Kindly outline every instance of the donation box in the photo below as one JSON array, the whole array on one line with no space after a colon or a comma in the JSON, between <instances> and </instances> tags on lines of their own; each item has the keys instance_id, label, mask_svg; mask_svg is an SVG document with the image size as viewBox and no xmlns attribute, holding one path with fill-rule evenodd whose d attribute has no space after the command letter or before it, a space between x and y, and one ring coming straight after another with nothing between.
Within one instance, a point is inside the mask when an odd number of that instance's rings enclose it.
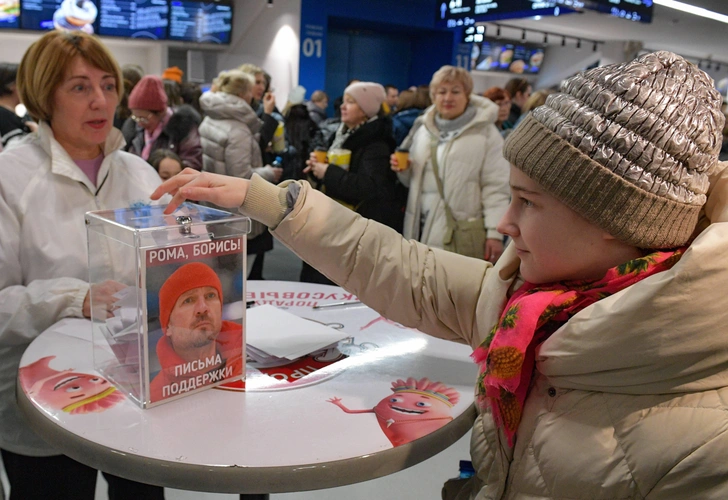
<instances>
[{"instance_id":1,"label":"donation box","mask_svg":"<svg viewBox=\"0 0 728 500\"><path fill-rule=\"evenodd\" d=\"M143 206L135 208L89 212L86 216L88 243L91 317L93 326L94 368L140 406L146 408L245 377L245 328L246 248L251 219L224 211L185 202L171 215L163 215L164 206Z\"/></svg>"}]
</instances>

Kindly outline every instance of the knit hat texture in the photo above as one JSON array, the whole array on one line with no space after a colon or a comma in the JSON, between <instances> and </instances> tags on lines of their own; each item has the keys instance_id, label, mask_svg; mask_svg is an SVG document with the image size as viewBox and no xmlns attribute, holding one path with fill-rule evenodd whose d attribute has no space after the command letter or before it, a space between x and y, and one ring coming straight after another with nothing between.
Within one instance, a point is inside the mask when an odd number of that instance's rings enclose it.
<instances>
[{"instance_id":1,"label":"knit hat texture","mask_svg":"<svg viewBox=\"0 0 728 500\"><path fill-rule=\"evenodd\" d=\"M344 91L344 95L348 94L355 100L357 104L368 117L371 118L377 115L386 97L386 93L383 86L377 83L371 82L359 82L349 85Z\"/></svg>"},{"instance_id":2,"label":"knit hat texture","mask_svg":"<svg viewBox=\"0 0 728 500\"><path fill-rule=\"evenodd\" d=\"M153 111L162 111L167 109L167 96L164 90L164 84L160 77L153 75L147 75L142 78L133 89L129 96L128 105L129 109L137 109Z\"/></svg>"},{"instance_id":3,"label":"knit hat texture","mask_svg":"<svg viewBox=\"0 0 728 500\"><path fill-rule=\"evenodd\" d=\"M181 85L184 72L177 66L173 66L165 69L162 75L162 79L171 80L176 82Z\"/></svg>"},{"instance_id":4,"label":"knit hat texture","mask_svg":"<svg viewBox=\"0 0 728 500\"><path fill-rule=\"evenodd\" d=\"M178 298L184 293L193 289L208 286L215 288L217 291L222 305L223 297L220 279L213 269L205 264L198 262L192 262L182 266L173 273L170 276L161 287L159 293L159 306L160 312L159 317L162 329L166 333L171 313Z\"/></svg>"},{"instance_id":5,"label":"knit hat texture","mask_svg":"<svg viewBox=\"0 0 728 500\"><path fill-rule=\"evenodd\" d=\"M560 93L549 96L545 104L533 110L509 136L504 144L504 157L551 194L585 218L618 239L640 248L672 248L686 244L695 229L701 207L705 204L709 182L708 177L715 165L721 146L724 117L721 111L722 98L708 75L678 55L664 51L642 55L630 62L599 67L572 77L562 84Z\"/></svg>"}]
</instances>

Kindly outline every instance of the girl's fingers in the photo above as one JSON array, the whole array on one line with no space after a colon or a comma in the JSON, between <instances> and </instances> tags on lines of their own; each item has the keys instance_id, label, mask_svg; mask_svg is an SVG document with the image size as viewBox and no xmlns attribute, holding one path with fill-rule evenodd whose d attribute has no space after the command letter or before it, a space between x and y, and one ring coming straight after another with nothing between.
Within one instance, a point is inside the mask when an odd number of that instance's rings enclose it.
<instances>
[{"instance_id":1,"label":"girl's fingers","mask_svg":"<svg viewBox=\"0 0 728 500\"><path fill-rule=\"evenodd\" d=\"M170 194L175 195L178 189L198 177L201 173L193 169L187 168L185 170L169 179L157 187L150 197L153 200L157 200L165 194Z\"/></svg>"}]
</instances>

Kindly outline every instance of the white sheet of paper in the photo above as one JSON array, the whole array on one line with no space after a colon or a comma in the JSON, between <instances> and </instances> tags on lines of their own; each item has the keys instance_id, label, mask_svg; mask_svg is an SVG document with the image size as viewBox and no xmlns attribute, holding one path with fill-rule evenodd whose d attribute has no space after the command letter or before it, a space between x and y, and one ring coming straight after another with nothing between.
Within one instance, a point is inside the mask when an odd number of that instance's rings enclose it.
<instances>
[{"instance_id":1,"label":"white sheet of paper","mask_svg":"<svg viewBox=\"0 0 728 500\"><path fill-rule=\"evenodd\" d=\"M248 309L246 320L246 342L256 348L276 357L294 359L326 347L348 337L346 333L299 317L270 305L262 305Z\"/></svg>"}]
</instances>

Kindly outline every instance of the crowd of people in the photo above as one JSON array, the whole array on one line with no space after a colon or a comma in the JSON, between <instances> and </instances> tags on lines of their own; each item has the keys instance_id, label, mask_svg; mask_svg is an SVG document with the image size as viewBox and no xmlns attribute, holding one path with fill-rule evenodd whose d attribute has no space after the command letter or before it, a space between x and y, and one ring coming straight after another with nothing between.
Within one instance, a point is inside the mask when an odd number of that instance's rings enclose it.
<instances>
[{"instance_id":1,"label":"crowd of people","mask_svg":"<svg viewBox=\"0 0 728 500\"><path fill-rule=\"evenodd\" d=\"M341 285L389 319L439 337L470 344L482 372L477 383L479 414L473 433L474 477L451 498L650 498L725 497L728 493L724 468L728 348L716 333L725 322L723 300L714 300L724 274L726 177L718 162L725 131L720 95L707 75L677 55L661 51L630 62L593 69L564 81L560 92L534 89L521 77L479 95L467 70L443 65L428 84L399 91L395 86L355 80L347 84L331 118L327 114L329 95L317 89L306 102L298 90L280 112L271 89L271 76L251 63L220 72L207 91L183 81L183 71L170 67L161 75L147 75L137 66L120 67L101 41L85 34L53 31L33 42L19 65L0 64L0 126L3 174L0 178L0 386L0 449L15 498L51 498L60 490L75 498L92 498L97 472L57 453L30 430L15 403L14 390L21 354L36 336L63 317L90 317L84 213L172 195L168 212L187 199L241 210L255 220L249 242L250 279L261 279L265 252L273 247L273 233L305 260L301 280ZM107 475L111 498L164 498L162 489ZM700 423L700 433L675 444L668 436L687 433L694 415ZM113 301L114 291L95 284L97 296ZM19 118L14 110L21 101L29 116ZM695 95L685 99L686 81Z\"/></svg>"},{"instance_id":2,"label":"crowd of people","mask_svg":"<svg viewBox=\"0 0 728 500\"><path fill-rule=\"evenodd\" d=\"M160 75L146 75L139 65L122 66L122 93L112 122L127 142L123 149L149 162L163 181L187 168L250 179L254 172L274 184L289 179L303 179L360 214L386 224L409 238L494 262L503 251L504 236L495 229L508 201L507 166L500 152L503 138L535 107L542 104L551 90L533 92L529 81L515 77L503 88L494 87L475 95L470 74L449 66L436 73L428 85L413 86L400 92L396 86L352 80L335 103L333 116L328 117L329 97L323 90L314 90L307 101L291 98L281 112L271 91L271 76L256 65L246 64L220 73L205 93L199 84L184 81L184 71L170 66ZM36 129L32 116L18 117L13 111L20 101L14 82L18 65L0 65L0 130L3 147ZM254 222L249 241L249 279L263 279L264 253L272 249L272 239L263 226ZM314 150L348 150L348 156L334 155L334 162L315 160ZM304 263L300 279L329 282ZM411 152L407 165L397 165L393 155L395 148ZM454 243L466 234L478 248L464 250ZM472 141L484 141L487 146L480 155L470 155ZM432 141L437 141L437 153L433 157Z\"/></svg>"}]
</instances>

